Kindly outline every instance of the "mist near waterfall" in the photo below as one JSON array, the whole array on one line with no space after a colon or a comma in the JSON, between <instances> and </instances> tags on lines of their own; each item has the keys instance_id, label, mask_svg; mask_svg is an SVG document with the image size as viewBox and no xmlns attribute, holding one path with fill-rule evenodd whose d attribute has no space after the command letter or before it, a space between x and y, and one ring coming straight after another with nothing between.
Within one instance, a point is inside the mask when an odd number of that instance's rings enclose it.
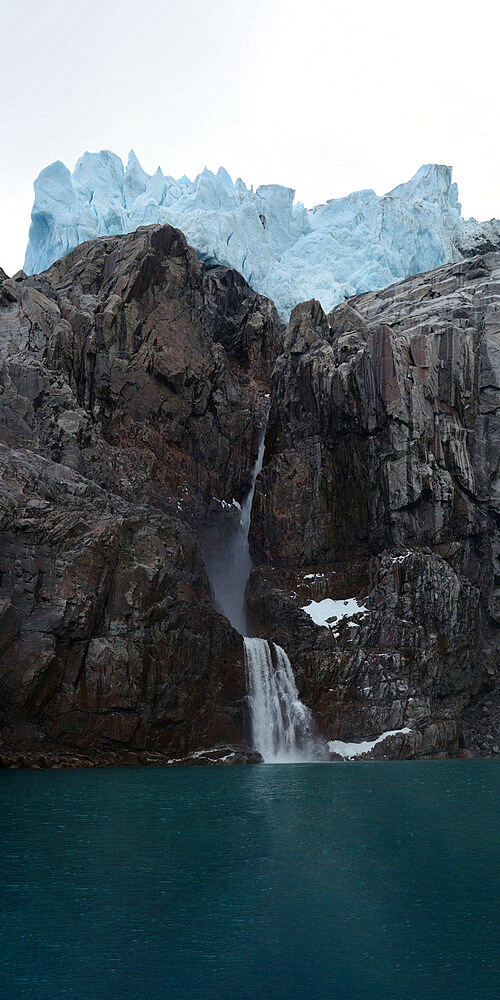
<instances>
[{"instance_id":1,"label":"mist near waterfall","mask_svg":"<svg viewBox=\"0 0 500 1000\"><path fill-rule=\"evenodd\" d=\"M265 426L264 428L252 476L251 487L242 505L238 530L216 556L207 556L206 561L207 569L217 602L231 623L243 636L246 632L245 589L252 567L249 545L249 534L252 505L257 478L262 468L265 445Z\"/></svg>"}]
</instances>

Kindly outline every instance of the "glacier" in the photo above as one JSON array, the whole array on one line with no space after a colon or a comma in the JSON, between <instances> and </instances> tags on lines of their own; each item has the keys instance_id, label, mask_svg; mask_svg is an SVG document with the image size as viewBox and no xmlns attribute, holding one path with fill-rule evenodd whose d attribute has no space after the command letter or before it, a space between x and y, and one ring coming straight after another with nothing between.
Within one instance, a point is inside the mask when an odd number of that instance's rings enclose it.
<instances>
[{"instance_id":1,"label":"glacier","mask_svg":"<svg viewBox=\"0 0 500 1000\"><path fill-rule=\"evenodd\" d=\"M274 184L248 188L239 177L235 183L222 166L216 174L205 168L192 182L185 175L177 180L158 169L152 176L146 173L131 150L126 167L118 155L106 150L96 153L87 152L77 161L73 174L60 160L43 169L34 183L35 196L24 269L29 274L43 271L79 244L96 237L130 232L143 225L166 222L182 230L202 261L211 266L224 263L240 271L253 289L273 299L284 321L298 302L318 298L326 312L343 300L360 292L382 288L412 275L462 258L476 251L500 247L500 221L480 223L462 218L457 189L450 166L431 164L422 166L412 179L380 197L371 188L328 201L309 210L294 201L294 189Z\"/></svg>"}]
</instances>

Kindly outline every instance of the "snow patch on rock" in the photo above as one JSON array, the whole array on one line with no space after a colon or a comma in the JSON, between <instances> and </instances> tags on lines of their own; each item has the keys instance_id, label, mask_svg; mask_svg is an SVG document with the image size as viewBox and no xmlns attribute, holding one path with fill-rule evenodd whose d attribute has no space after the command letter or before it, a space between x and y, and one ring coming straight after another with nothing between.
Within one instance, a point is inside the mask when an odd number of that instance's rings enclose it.
<instances>
[{"instance_id":1,"label":"snow patch on rock","mask_svg":"<svg viewBox=\"0 0 500 1000\"><path fill-rule=\"evenodd\" d=\"M348 619L359 613L369 613L369 609L364 605L360 605L355 598L340 600L333 600L328 597L318 602L313 600L307 605L301 608L311 617L315 624L321 627L325 626L331 628L338 625L341 620L346 618ZM348 623L354 625L357 623Z\"/></svg>"},{"instance_id":2,"label":"snow patch on rock","mask_svg":"<svg viewBox=\"0 0 500 1000\"><path fill-rule=\"evenodd\" d=\"M352 742L350 743L337 740L327 742L329 751L345 759L353 759L368 753L372 751L374 747L389 738L398 735L409 734L412 730L407 727L400 729L386 732L382 734L374 740L368 741L363 741L358 743Z\"/></svg>"}]
</instances>

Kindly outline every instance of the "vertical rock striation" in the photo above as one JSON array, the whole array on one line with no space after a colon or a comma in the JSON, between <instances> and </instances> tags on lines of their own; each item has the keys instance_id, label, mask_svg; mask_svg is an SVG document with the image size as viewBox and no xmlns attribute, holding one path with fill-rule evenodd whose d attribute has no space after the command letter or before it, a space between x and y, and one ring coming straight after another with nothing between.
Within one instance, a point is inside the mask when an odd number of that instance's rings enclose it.
<instances>
[{"instance_id":1,"label":"vertical rock striation","mask_svg":"<svg viewBox=\"0 0 500 1000\"><path fill-rule=\"evenodd\" d=\"M273 377L271 407L263 471L257 486L252 525L252 548L257 565L251 580L251 617L255 631L270 635L290 651L302 698L314 709L330 739L362 739L405 728L412 730L378 746L377 752L408 755L458 752L461 736L461 716L471 697L496 685L499 656L499 460L500 256L489 253L350 300L326 316L317 302L304 303L293 311ZM354 598L368 610L328 620L333 603ZM324 600L326 623L318 627L307 612Z\"/></svg>"}]
</instances>

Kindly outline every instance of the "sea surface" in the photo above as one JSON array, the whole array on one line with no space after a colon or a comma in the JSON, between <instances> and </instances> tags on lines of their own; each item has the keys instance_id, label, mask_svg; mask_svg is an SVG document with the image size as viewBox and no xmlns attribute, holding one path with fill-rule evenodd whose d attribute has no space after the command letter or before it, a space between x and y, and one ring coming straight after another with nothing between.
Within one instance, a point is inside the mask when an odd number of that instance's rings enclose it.
<instances>
[{"instance_id":1,"label":"sea surface","mask_svg":"<svg viewBox=\"0 0 500 1000\"><path fill-rule=\"evenodd\" d=\"M149 768L0 772L0 998L10 1000L340 1000L496 1000L500 995L499 934L499 876L500 768L494 760L276 765L227 768Z\"/></svg>"}]
</instances>

